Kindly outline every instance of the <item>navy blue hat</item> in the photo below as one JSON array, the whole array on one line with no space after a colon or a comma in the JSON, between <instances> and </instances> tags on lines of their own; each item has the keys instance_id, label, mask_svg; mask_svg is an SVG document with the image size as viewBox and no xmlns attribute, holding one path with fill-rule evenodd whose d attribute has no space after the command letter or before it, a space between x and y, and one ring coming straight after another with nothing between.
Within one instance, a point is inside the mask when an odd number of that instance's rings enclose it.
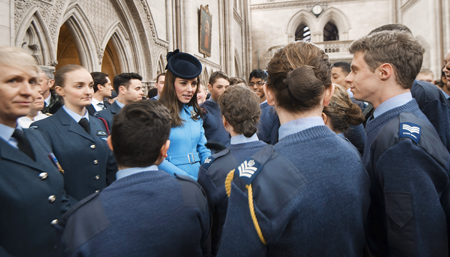
<instances>
[{"instance_id":1,"label":"navy blue hat","mask_svg":"<svg viewBox=\"0 0 450 257\"><path fill-rule=\"evenodd\" d=\"M167 55L167 62L168 62L166 67L174 76L179 77L185 79L192 79L197 77L201 74L202 70L202 65L199 60L195 57L189 54L181 52L177 49L173 52L169 52Z\"/></svg>"}]
</instances>

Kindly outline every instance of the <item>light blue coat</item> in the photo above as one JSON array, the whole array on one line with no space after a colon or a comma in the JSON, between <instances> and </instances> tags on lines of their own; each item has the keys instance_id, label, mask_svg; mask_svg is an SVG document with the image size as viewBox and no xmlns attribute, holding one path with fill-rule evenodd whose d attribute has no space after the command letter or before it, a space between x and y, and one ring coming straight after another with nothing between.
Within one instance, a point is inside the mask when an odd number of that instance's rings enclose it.
<instances>
[{"instance_id":1,"label":"light blue coat","mask_svg":"<svg viewBox=\"0 0 450 257\"><path fill-rule=\"evenodd\" d=\"M170 141L170 147L168 151L168 157L159 165L159 169L167 172L173 175L174 174L187 175L197 180L200 164L211 155L210 151L205 145L207 141L204 133L203 122L201 118L195 120L191 117L194 110L192 106L184 105L183 106L180 112L180 116L184 121L182 126L172 128L169 139Z\"/></svg>"}]
</instances>

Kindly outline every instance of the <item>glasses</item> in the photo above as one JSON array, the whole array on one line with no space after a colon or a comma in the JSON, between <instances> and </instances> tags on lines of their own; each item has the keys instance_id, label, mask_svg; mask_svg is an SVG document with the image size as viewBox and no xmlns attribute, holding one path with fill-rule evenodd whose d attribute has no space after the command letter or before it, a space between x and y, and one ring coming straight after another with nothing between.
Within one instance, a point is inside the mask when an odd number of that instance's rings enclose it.
<instances>
[{"instance_id":1,"label":"glasses","mask_svg":"<svg viewBox=\"0 0 450 257\"><path fill-rule=\"evenodd\" d=\"M255 85L260 86L262 86L266 83L264 81L260 81L256 83L251 82L253 83L249 83L250 88L251 87L254 87Z\"/></svg>"}]
</instances>

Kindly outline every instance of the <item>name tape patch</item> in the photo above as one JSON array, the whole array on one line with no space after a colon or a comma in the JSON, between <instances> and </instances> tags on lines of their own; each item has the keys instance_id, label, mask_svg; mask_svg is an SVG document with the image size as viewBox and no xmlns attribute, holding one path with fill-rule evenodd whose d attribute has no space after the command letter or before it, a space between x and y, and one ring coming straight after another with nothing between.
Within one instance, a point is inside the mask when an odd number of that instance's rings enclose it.
<instances>
[{"instance_id":1,"label":"name tape patch","mask_svg":"<svg viewBox=\"0 0 450 257\"><path fill-rule=\"evenodd\" d=\"M252 158L249 158L240 165L236 171L237 172L238 172L239 177L245 181L247 185L250 185L257 176L264 166Z\"/></svg>"},{"instance_id":2,"label":"name tape patch","mask_svg":"<svg viewBox=\"0 0 450 257\"><path fill-rule=\"evenodd\" d=\"M409 138L411 139L418 144L420 139L421 132L421 128L419 125L412 123L406 122L400 124L399 138Z\"/></svg>"}]
</instances>

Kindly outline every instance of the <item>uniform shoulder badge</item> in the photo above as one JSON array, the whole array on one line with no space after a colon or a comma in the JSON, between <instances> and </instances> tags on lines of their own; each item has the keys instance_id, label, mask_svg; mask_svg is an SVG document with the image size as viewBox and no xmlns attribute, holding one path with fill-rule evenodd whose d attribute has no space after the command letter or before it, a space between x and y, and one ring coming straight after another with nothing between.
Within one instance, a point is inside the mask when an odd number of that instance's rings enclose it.
<instances>
[{"instance_id":1,"label":"uniform shoulder badge","mask_svg":"<svg viewBox=\"0 0 450 257\"><path fill-rule=\"evenodd\" d=\"M254 159L253 158L249 158L240 165L237 170L239 177L244 180L249 186L257 176L264 166L258 162Z\"/></svg>"},{"instance_id":2,"label":"uniform shoulder badge","mask_svg":"<svg viewBox=\"0 0 450 257\"><path fill-rule=\"evenodd\" d=\"M405 122L400 124L399 138L409 138L413 140L416 144L418 144L420 139L421 133L421 127L418 125L413 123L407 122Z\"/></svg>"}]
</instances>

